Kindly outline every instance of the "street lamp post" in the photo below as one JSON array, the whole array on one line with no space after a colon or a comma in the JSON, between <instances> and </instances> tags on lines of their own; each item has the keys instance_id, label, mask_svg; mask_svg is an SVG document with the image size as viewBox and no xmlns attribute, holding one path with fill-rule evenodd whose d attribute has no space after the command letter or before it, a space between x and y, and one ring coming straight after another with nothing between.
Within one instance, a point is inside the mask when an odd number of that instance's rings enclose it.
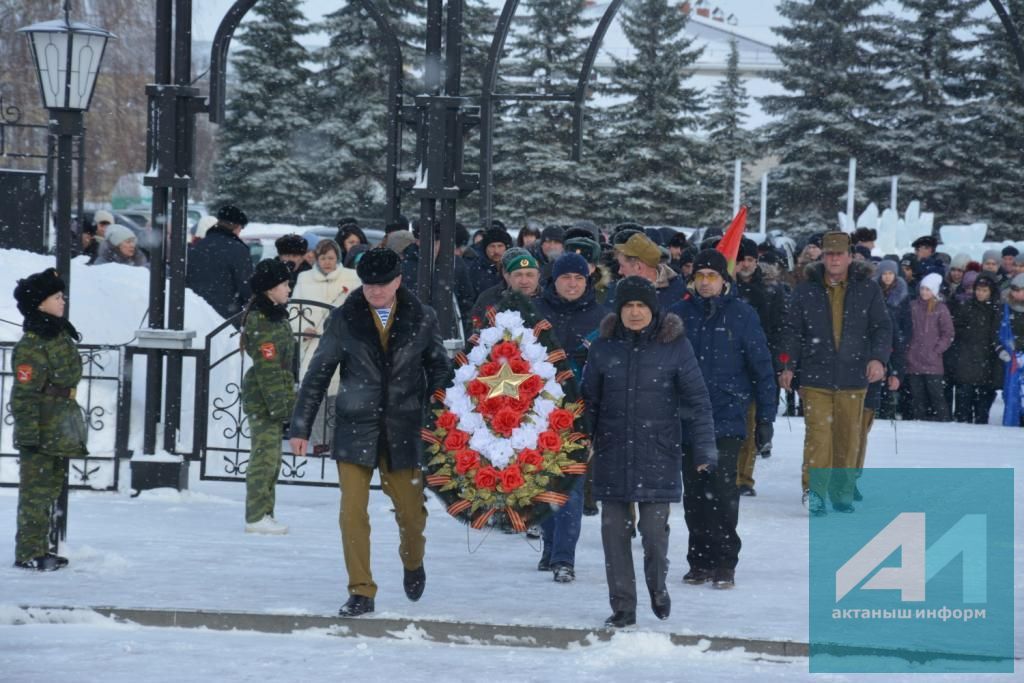
<instances>
[{"instance_id":1,"label":"street lamp post","mask_svg":"<svg viewBox=\"0 0 1024 683\"><path fill-rule=\"evenodd\" d=\"M106 30L82 23L70 20L68 3L64 2L64 17L18 29L27 36L37 73L44 106L49 110L50 134L57 138L56 247L57 269L68 284L70 293L70 266L72 241L71 224L72 178L72 152L73 138L83 134L83 113L88 110L107 41L115 36Z\"/></svg>"}]
</instances>

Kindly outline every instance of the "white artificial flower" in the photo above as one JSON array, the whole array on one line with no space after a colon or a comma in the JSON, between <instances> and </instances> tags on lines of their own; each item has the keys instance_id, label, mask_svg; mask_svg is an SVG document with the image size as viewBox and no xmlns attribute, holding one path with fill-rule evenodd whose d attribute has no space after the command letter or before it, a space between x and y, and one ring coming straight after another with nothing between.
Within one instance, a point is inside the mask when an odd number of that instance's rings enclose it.
<instances>
[{"instance_id":1,"label":"white artificial flower","mask_svg":"<svg viewBox=\"0 0 1024 683\"><path fill-rule=\"evenodd\" d=\"M485 362L490 350L481 345L478 345L472 349L468 355L468 359L472 365L477 366Z\"/></svg>"},{"instance_id":2,"label":"white artificial flower","mask_svg":"<svg viewBox=\"0 0 1024 683\"><path fill-rule=\"evenodd\" d=\"M513 448L509 441L503 439L495 442L490 450L486 453L486 457L490 460L493 466L499 469L503 468L513 459L514 453Z\"/></svg>"},{"instance_id":3,"label":"white artificial flower","mask_svg":"<svg viewBox=\"0 0 1024 683\"><path fill-rule=\"evenodd\" d=\"M523 328L524 324L521 314L517 311L507 310L496 314L495 319L496 326L509 330L516 328Z\"/></svg>"},{"instance_id":4,"label":"white artificial flower","mask_svg":"<svg viewBox=\"0 0 1024 683\"><path fill-rule=\"evenodd\" d=\"M503 331L495 327L491 327L480 332L480 343L478 348L483 347L489 348L502 339Z\"/></svg>"},{"instance_id":5,"label":"white artificial flower","mask_svg":"<svg viewBox=\"0 0 1024 683\"><path fill-rule=\"evenodd\" d=\"M534 364L533 369L534 373L545 380L551 380L556 376L557 371L554 365L546 361L541 361Z\"/></svg>"},{"instance_id":6,"label":"white artificial flower","mask_svg":"<svg viewBox=\"0 0 1024 683\"><path fill-rule=\"evenodd\" d=\"M557 400L562 399L565 395L561 385L552 380L546 383L543 391L551 395L553 399Z\"/></svg>"},{"instance_id":7,"label":"white artificial flower","mask_svg":"<svg viewBox=\"0 0 1024 683\"><path fill-rule=\"evenodd\" d=\"M457 385L464 385L476 378L477 371L475 365L466 365L457 369L454 376L454 380Z\"/></svg>"}]
</instances>

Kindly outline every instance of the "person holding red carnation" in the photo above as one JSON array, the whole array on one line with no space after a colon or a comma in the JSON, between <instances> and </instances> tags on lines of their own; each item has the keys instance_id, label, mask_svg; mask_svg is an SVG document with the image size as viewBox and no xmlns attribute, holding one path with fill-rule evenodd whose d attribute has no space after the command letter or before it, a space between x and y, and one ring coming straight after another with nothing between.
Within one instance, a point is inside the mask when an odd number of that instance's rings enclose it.
<instances>
[{"instance_id":1,"label":"person holding red carnation","mask_svg":"<svg viewBox=\"0 0 1024 683\"><path fill-rule=\"evenodd\" d=\"M682 491L682 431L685 422L698 471L708 471L718 464L711 405L704 380L681 320L674 314L661 312L654 285L641 277L629 276L618 283L615 314L608 315L600 324L600 336L592 343L583 375L582 391L594 438L592 462L594 498L601 502L603 544L610 602L613 612L604 625L616 628L635 624L637 598L631 544L633 527L632 506L636 503L644 552L644 572L654 614L660 619L669 618L671 603L666 584L668 570L669 504L680 502Z\"/></svg>"},{"instance_id":2,"label":"person holding red carnation","mask_svg":"<svg viewBox=\"0 0 1024 683\"><path fill-rule=\"evenodd\" d=\"M589 267L585 259L577 253L566 253L559 257L552 266L551 279L540 296L533 302L538 312L552 324L552 330L561 347L567 354L574 373L572 381L578 382L587 357L589 335L595 332L609 309L597 302L594 287L589 277ZM554 582L567 583L575 580L575 550L580 534L584 503L584 483L581 479L571 491L569 502L544 521L541 526L543 543L538 571L552 570ZM549 429L556 435L572 429L576 417L566 410L557 408L549 418ZM519 390L528 394L541 389L539 377L535 386L525 382Z\"/></svg>"}]
</instances>

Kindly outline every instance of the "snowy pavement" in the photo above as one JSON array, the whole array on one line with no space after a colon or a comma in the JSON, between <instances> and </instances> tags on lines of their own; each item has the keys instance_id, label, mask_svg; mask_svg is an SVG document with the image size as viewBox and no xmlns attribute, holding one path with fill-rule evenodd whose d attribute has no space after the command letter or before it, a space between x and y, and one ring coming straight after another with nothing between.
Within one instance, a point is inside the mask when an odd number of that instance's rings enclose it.
<instances>
[{"instance_id":1,"label":"snowy pavement","mask_svg":"<svg viewBox=\"0 0 1024 683\"><path fill-rule=\"evenodd\" d=\"M757 497L741 499L740 532L743 543L735 591L685 586L685 525L678 505L672 515L670 590L674 601L672 618L659 623L641 597L638 633L617 636L610 642L567 651L464 646L338 638L315 632L288 636L143 628L99 619L80 624L14 626L17 605L142 607L333 615L346 598L337 519L339 494L333 489L279 486L277 517L292 527L286 537L255 537L242 534L244 489L238 484L194 481L190 492L150 491L133 500L128 494L78 493L72 494L66 571L39 575L12 569L16 491L0 489L0 494L0 581L0 680L115 680L144 672L147 680L182 680L175 672L187 665L188 680L291 679L306 673L405 673L414 664L418 680L450 672L462 658L482 675L495 680L542 680L561 675L591 679L705 680L725 675L742 680L793 680L807 675L807 659L762 658L746 653L708 653L669 644L667 633L743 637L807 642L807 516L800 504L801 420L781 418L776 426L775 457L757 462ZM598 518L584 518L574 584L557 584L535 569L540 547L520 536L471 531L447 516L432 497L427 532L427 590L420 603L408 603L402 592L396 528L387 498L376 492L371 498L374 574L379 586L376 616L584 628L598 627L609 612ZM881 422L871 435L867 465L901 467L1013 467L1024 462L1024 430L951 424L897 423ZM1016 572L1015 612L1024 615L1024 573ZM1024 567L1024 528L1015 525L1015 563ZM1024 474L1015 472L1015 500L1024 500ZM1024 657L1024 637L1019 630L1015 638L1015 657ZM635 543L635 563L641 567L640 546Z\"/></svg>"}]
</instances>

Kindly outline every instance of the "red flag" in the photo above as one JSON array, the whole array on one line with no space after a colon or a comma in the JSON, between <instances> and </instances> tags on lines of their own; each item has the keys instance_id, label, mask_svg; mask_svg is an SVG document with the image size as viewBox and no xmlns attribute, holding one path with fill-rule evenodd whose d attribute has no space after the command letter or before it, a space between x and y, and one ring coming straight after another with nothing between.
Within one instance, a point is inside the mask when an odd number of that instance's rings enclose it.
<instances>
[{"instance_id":1,"label":"red flag","mask_svg":"<svg viewBox=\"0 0 1024 683\"><path fill-rule=\"evenodd\" d=\"M728 271L730 275L734 274L735 267L741 240L744 234L748 210L746 206L742 206L717 246L716 250L723 254L726 258L728 265Z\"/></svg>"}]
</instances>

